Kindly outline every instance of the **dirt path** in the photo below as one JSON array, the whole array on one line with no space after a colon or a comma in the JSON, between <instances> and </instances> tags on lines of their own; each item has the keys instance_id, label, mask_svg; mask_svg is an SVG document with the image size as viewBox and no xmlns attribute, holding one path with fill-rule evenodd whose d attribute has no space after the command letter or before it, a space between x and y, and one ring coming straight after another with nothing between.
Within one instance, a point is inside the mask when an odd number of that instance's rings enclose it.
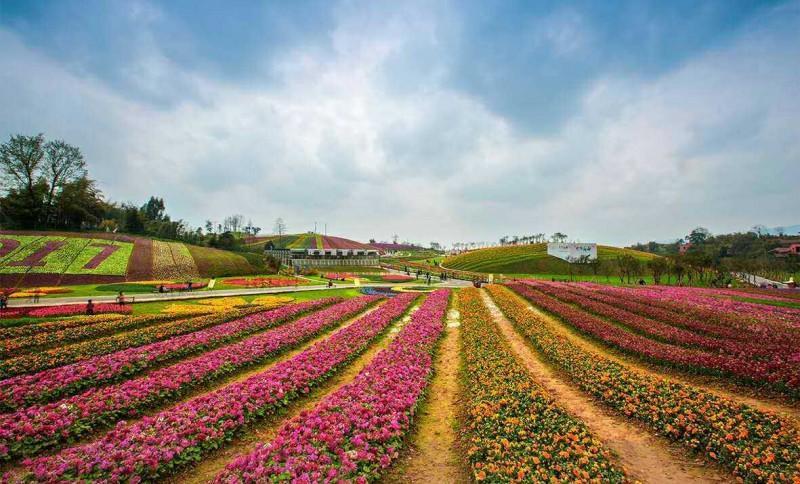
<instances>
[{"instance_id":1,"label":"dirt path","mask_svg":"<svg viewBox=\"0 0 800 484\"><path fill-rule=\"evenodd\" d=\"M444 337L439 346L434 366L435 373L427 392L426 399L417 418L415 429L409 440L409 446L403 453L398 461L381 481L391 483L432 483L465 482L469 480L462 465L456 445L456 420L458 408L458 374L460 362L459 349L460 321L458 311L452 309L448 315L447 325Z\"/></svg>"},{"instance_id":2,"label":"dirt path","mask_svg":"<svg viewBox=\"0 0 800 484\"><path fill-rule=\"evenodd\" d=\"M559 405L573 415L581 419L600 440L619 457L620 462L630 477L646 482L663 483L686 482L730 482L730 477L685 455L682 450L654 436L622 417L612 414L578 390L576 386L561 376L543 361L522 336L515 331L510 322L491 299L486 291L482 291L482 296L502 333L507 339L515 353L537 382L543 386L555 399Z\"/></svg>"},{"instance_id":3,"label":"dirt path","mask_svg":"<svg viewBox=\"0 0 800 484\"><path fill-rule=\"evenodd\" d=\"M800 427L800 408L795 404L766 397L756 389L745 388L737 385L724 385L719 378L696 375L688 375L684 372L644 362L639 359L603 345L591 340L572 328L546 313L534 307L525 299L519 298L529 309L550 323L551 327L588 352L600 354L632 370L659 378L663 378L697 388L715 395L741 403L763 411L772 412L784 417L795 421L796 425Z\"/></svg>"},{"instance_id":4,"label":"dirt path","mask_svg":"<svg viewBox=\"0 0 800 484\"><path fill-rule=\"evenodd\" d=\"M175 484L210 482L234 457L251 452L258 444L271 441L276 435L282 424L305 410L310 410L324 398L352 380L372 359L379 351L387 347L399 331L410 319L410 314L419 308L418 302L406 316L392 326L387 333L357 358L339 371L323 384L317 387L308 395L289 404L285 411L249 426L247 430L225 446L218 452L204 456L198 465L184 470L166 481ZM300 353L301 349L291 354Z\"/></svg>"}]
</instances>

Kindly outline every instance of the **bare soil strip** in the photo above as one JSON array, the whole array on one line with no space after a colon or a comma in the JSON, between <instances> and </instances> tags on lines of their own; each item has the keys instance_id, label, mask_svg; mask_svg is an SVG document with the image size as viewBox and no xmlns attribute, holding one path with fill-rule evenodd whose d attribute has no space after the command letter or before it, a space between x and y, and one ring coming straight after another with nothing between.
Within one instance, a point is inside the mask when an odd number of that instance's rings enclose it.
<instances>
[{"instance_id":1,"label":"bare soil strip","mask_svg":"<svg viewBox=\"0 0 800 484\"><path fill-rule=\"evenodd\" d=\"M390 327L389 331L351 363L341 369L325 383L313 389L311 393L289 404L285 411L267 418L248 427L245 431L217 452L205 456L196 466L185 469L166 481L172 483L203 483L211 481L234 457L253 451L258 444L273 440L284 421L292 418L305 410L311 410L325 397L351 381L372 359L379 351L387 347L399 331L410 319L410 314L419 308L419 300L406 316ZM313 345L318 339L286 355L282 359L289 358ZM354 318L346 324L350 324L358 318ZM258 370L264 372L269 367Z\"/></svg>"},{"instance_id":2,"label":"bare soil strip","mask_svg":"<svg viewBox=\"0 0 800 484\"><path fill-rule=\"evenodd\" d=\"M460 326L458 311L450 310L444 337L440 344L434 365L434 375L428 388L425 401L418 414L415 429L409 439L408 447L401 455L400 459L381 481L390 483L432 483L465 482L469 480L459 455L457 445L456 421L458 409L458 395L459 391L458 376L460 362L459 351Z\"/></svg>"},{"instance_id":3,"label":"bare soil strip","mask_svg":"<svg viewBox=\"0 0 800 484\"><path fill-rule=\"evenodd\" d=\"M556 400L559 405L573 415L581 419L598 438L619 457L620 462L630 477L646 482L663 483L686 482L729 482L731 478L721 471L704 465L702 461L690 458L679 448L651 434L629 421L606 410L578 390L575 386L547 365L522 336L517 333L510 322L502 313L486 292L482 291L484 299L498 326L519 359L532 375L535 381L544 387Z\"/></svg>"},{"instance_id":4,"label":"bare soil strip","mask_svg":"<svg viewBox=\"0 0 800 484\"><path fill-rule=\"evenodd\" d=\"M772 412L784 417L795 421L800 427L800 409L796 404L780 398L769 392L761 392L757 389L750 388L734 384L727 384L720 378L709 376L687 374L685 371L675 370L660 365L652 364L604 345L588 338L575 329L533 306L526 300L520 297L521 301L526 304L529 309L551 323L551 327L558 331L572 342L589 352L600 354L635 371L695 387L724 398L747 405L762 411Z\"/></svg>"}]
</instances>

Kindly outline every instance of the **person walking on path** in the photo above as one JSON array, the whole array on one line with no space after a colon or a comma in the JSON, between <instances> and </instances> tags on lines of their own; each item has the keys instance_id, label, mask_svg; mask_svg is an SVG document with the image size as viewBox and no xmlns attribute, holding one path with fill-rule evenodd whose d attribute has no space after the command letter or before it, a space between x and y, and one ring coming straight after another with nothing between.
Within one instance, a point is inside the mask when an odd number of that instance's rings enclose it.
<instances>
[{"instance_id":1,"label":"person walking on path","mask_svg":"<svg viewBox=\"0 0 800 484\"><path fill-rule=\"evenodd\" d=\"M90 298L87 302L86 309L86 315L94 315L94 305L91 299Z\"/></svg>"}]
</instances>

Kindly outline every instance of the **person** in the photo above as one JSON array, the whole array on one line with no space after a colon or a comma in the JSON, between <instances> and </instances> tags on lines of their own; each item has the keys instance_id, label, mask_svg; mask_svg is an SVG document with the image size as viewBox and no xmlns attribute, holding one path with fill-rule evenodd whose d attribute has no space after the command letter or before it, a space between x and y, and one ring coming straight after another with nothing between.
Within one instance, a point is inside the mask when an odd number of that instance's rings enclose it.
<instances>
[{"instance_id":1,"label":"person","mask_svg":"<svg viewBox=\"0 0 800 484\"><path fill-rule=\"evenodd\" d=\"M329 288L333 287L333 281L329 279L328 282L327 287Z\"/></svg>"},{"instance_id":2,"label":"person","mask_svg":"<svg viewBox=\"0 0 800 484\"><path fill-rule=\"evenodd\" d=\"M94 315L94 305L91 299L90 298L87 302L86 309L86 314L89 315Z\"/></svg>"},{"instance_id":3,"label":"person","mask_svg":"<svg viewBox=\"0 0 800 484\"><path fill-rule=\"evenodd\" d=\"M162 283L159 287L159 293L164 293L165 291L164 285Z\"/></svg>"},{"instance_id":4,"label":"person","mask_svg":"<svg viewBox=\"0 0 800 484\"><path fill-rule=\"evenodd\" d=\"M116 300L117 304L121 306L124 305L125 301L124 293L121 291L119 291Z\"/></svg>"},{"instance_id":5,"label":"person","mask_svg":"<svg viewBox=\"0 0 800 484\"><path fill-rule=\"evenodd\" d=\"M40 294L37 289L33 294L33 303L38 305Z\"/></svg>"},{"instance_id":6,"label":"person","mask_svg":"<svg viewBox=\"0 0 800 484\"><path fill-rule=\"evenodd\" d=\"M644 285L646 284L644 280L645 279L640 279L638 282L639 285Z\"/></svg>"},{"instance_id":7,"label":"person","mask_svg":"<svg viewBox=\"0 0 800 484\"><path fill-rule=\"evenodd\" d=\"M1 295L0 293L0 310L5 309L8 307L8 296L6 293L2 293Z\"/></svg>"}]
</instances>

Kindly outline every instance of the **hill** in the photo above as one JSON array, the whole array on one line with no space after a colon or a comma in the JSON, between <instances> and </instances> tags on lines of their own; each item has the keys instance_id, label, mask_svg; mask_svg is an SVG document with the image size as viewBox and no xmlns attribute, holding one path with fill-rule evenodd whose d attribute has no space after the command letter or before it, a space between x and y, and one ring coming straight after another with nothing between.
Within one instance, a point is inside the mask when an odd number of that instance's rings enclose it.
<instances>
[{"instance_id":1,"label":"hill","mask_svg":"<svg viewBox=\"0 0 800 484\"><path fill-rule=\"evenodd\" d=\"M109 233L42 232L28 231L0 231L0 287L49 286L71 284L85 284L148 280L170 280L183 281L187 279L259 273L262 264L258 255L243 254L176 242L168 242L142 237Z\"/></svg>"},{"instance_id":2,"label":"hill","mask_svg":"<svg viewBox=\"0 0 800 484\"><path fill-rule=\"evenodd\" d=\"M442 264L445 268L462 270L474 272L498 274L568 274L568 263L561 259L548 255L546 243L507 246L476 250L446 258ZM643 252L615 247L598 245L598 257L602 260L614 259L621 254L629 254L641 260L646 260L657 256Z\"/></svg>"},{"instance_id":3,"label":"hill","mask_svg":"<svg viewBox=\"0 0 800 484\"><path fill-rule=\"evenodd\" d=\"M265 244L272 243L274 248L325 250L336 249L374 249L373 247L356 241L340 237L312 233L313 232L298 234L270 235L250 238L246 244L250 247L254 247L263 248Z\"/></svg>"}]
</instances>

